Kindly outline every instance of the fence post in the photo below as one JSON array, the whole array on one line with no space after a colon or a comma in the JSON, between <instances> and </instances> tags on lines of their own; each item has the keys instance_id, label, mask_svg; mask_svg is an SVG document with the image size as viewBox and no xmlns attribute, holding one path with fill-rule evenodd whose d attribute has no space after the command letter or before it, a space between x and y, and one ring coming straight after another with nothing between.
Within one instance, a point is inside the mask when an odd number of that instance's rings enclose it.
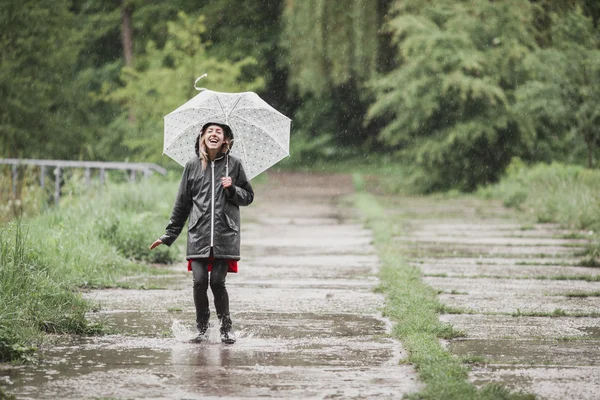
<instances>
[{"instance_id":1,"label":"fence post","mask_svg":"<svg viewBox=\"0 0 600 400\"><path fill-rule=\"evenodd\" d=\"M40 177L40 185L43 190L45 187L45 178L46 168L45 166L41 166Z\"/></svg>"},{"instance_id":2,"label":"fence post","mask_svg":"<svg viewBox=\"0 0 600 400\"><path fill-rule=\"evenodd\" d=\"M14 164L12 166L12 190L13 198L16 198L17 180L18 177L17 166L18 165Z\"/></svg>"},{"instance_id":3,"label":"fence post","mask_svg":"<svg viewBox=\"0 0 600 400\"><path fill-rule=\"evenodd\" d=\"M105 176L105 172L104 168L101 168L100 171L99 177L100 183L101 188L104 184Z\"/></svg>"},{"instance_id":4,"label":"fence post","mask_svg":"<svg viewBox=\"0 0 600 400\"><path fill-rule=\"evenodd\" d=\"M136 180L136 170L132 169L130 175L130 180L131 182L135 182Z\"/></svg>"},{"instance_id":5,"label":"fence post","mask_svg":"<svg viewBox=\"0 0 600 400\"><path fill-rule=\"evenodd\" d=\"M60 185L61 171L61 167L57 167L54 172L55 174L55 205L57 206L59 205L60 197Z\"/></svg>"},{"instance_id":6,"label":"fence post","mask_svg":"<svg viewBox=\"0 0 600 400\"><path fill-rule=\"evenodd\" d=\"M89 167L88 166L85 170L85 176L86 186L89 190L91 183L91 171Z\"/></svg>"}]
</instances>

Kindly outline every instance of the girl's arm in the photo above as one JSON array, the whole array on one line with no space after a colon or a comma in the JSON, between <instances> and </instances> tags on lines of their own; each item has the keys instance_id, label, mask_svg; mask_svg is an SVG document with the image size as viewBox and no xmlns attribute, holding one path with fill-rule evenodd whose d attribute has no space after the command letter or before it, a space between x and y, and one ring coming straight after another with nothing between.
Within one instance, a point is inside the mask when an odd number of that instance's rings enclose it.
<instances>
[{"instance_id":1,"label":"girl's arm","mask_svg":"<svg viewBox=\"0 0 600 400\"><path fill-rule=\"evenodd\" d=\"M234 183L231 184L231 186L225 188L226 195L228 200L235 204L239 206L245 206L249 205L253 202L254 194L252 187L249 181L246 176L245 172L241 163L237 163L237 177Z\"/></svg>"},{"instance_id":2,"label":"girl's arm","mask_svg":"<svg viewBox=\"0 0 600 400\"><path fill-rule=\"evenodd\" d=\"M189 215L192 205L192 198L188 187L189 163L185 166L174 205L169 223L166 228L166 234L160 237L160 239L164 245L170 246L177 238L181 232Z\"/></svg>"}]
</instances>

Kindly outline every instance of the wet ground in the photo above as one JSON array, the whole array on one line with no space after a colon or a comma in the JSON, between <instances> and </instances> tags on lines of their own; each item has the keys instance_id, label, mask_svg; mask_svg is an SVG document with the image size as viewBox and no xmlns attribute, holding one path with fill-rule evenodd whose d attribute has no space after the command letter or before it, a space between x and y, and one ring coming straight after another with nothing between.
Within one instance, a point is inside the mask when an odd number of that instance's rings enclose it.
<instances>
[{"instance_id":1,"label":"wet ground","mask_svg":"<svg viewBox=\"0 0 600 400\"><path fill-rule=\"evenodd\" d=\"M476 384L499 383L512 389L536 394L539 399L563 400L568 399L600 399L600 269L581 266L581 253L587 243L586 239L567 239L571 237L585 237L587 231L574 233L552 224L535 224L525 216L505 209L498 203L473 199L397 198L389 199L388 208L392 214L402 216L403 234L396 238L407 254L411 263L423 271L425 281L440 292L439 298L454 313L441 315L441 319L463 332L466 336L444 343L449 350L474 365L469 378Z\"/></svg>"},{"instance_id":2,"label":"wet ground","mask_svg":"<svg viewBox=\"0 0 600 400\"><path fill-rule=\"evenodd\" d=\"M270 174L267 184L257 187L256 203L243 210L242 255L239 274L229 274L227 281L234 326L239 338L233 346L220 344L214 313L209 343L192 344L187 341L193 335L194 317L190 276L183 263L170 267L173 274L149 279L146 287L162 287L158 290L110 289L86 293L85 297L101 303L101 310L89 316L111 325L120 334L85 338L57 338L40 351L40 365L2 368L0 381L7 391L22 399L149 398L193 399L199 398L399 398L422 387L412 367L397 363L404 355L401 344L389 337L389 322L380 316L384 298L374 292L378 262L371 245L371 234L354 221L351 210L342 208L338 200L352 191L349 177L293 174Z\"/></svg>"}]
</instances>

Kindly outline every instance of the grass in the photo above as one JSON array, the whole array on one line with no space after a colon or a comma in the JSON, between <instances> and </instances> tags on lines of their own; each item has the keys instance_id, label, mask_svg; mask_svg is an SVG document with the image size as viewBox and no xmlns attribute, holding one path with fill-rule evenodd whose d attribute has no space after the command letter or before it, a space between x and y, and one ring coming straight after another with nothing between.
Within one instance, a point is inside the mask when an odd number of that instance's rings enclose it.
<instances>
[{"instance_id":1,"label":"grass","mask_svg":"<svg viewBox=\"0 0 600 400\"><path fill-rule=\"evenodd\" d=\"M580 238L587 236L589 243L584 253L588 258L587 265L600 263L600 195L600 171L572 165L567 165L556 163L527 166L517 159L509 167L506 175L498 184L480 189L479 194L484 197L501 199L505 206L514 208L534 217L538 223L556 223L566 228L580 231L571 235L570 238Z\"/></svg>"},{"instance_id":2,"label":"grass","mask_svg":"<svg viewBox=\"0 0 600 400\"><path fill-rule=\"evenodd\" d=\"M530 280L552 280L563 281L567 280L572 281L577 281L596 282L600 281L600 275L592 275L588 274L576 275L555 275L549 276L545 275L529 276L518 276L496 275L487 275L483 274L471 275L461 275L457 274L450 277L460 279L491 279ZM443 272L438 274L423 274L422 277L449 277L451 276Z\"/></svg>"},{"instance_id":3,"label":"grass","mask_svg":"<svg viewBox=\"0 0 600 400\"><path fill-rule=\"evenodd\" d=\"M519 309L512 313L483 313L486 315L509 315L515 317L578 317L576 318L588 317L595 318L600 317L600 312L568 312L562 309L558 308L554 310L549 312L537 311L522 311Z\"/></svg>"},{"instance_id":4,"label":"grass","mask_svg":"<svg viewBox=\"0 0 600 400\"><path fill-rule=\"evenodd\" d=\"M587 292L581 291L573 291L575 292L570 292L555 294L555 296L561 296L575 298L599 297L600 297L600 291Z\"/></svg>"},{"instance_id":5,"label":"grass","mask_svg":"<svg viewBox=\"0 0 600 400\"><path fill-rule=\"evenodd\" d=\"M71 195L63 196L60 207L51 209L34 217L7 223L0 227L0 361L29 359L45 333L91 334L101 332L103 327L88 323L84 315L95 306L84 300L77 290L83 288L123 287L131 284L118 281L123 276L169 273L149 264L154 263L167 263L182 257L178 248L162 246L150 252L147 247L164 231L176 191L176 182L153 179L135 184L109 184L100 191L85 193L71 181L63 190ZM76 188L70 191L69 184Z\"/></svg>"},{"instance_id":6,"label":"grass","mask_svg":"<svg viewBox=\"0 0 600 400\"><path fill-rule=\"evenodd\" d=\"M2 387L0 387L0 400L16 400L16 397L13 395L6 394Z\"/></svg>"},{"instance_id":7,"label":"grass","mask_svg":"<svg viewBox=\"0 0 600 400\"><path fill-rule=\"evenodd\" d=\"M42 332L53 333L71 333L82 334L95 332L98 328L87 323L85 315L90 306L68 285L62 282L52 269L51 264L44 260L41 251L27 244L26 232L18 224L14 229L13 243L6 235L0 236L0 321L0 360L29 359L35 350L34 341Z\"/></svg>"},{"instance_id":8,"label":"grass","mask_svg":"<svg viewBox=\"0 0 600 400\"><path fill-rule=\"evenodd\" d=\"M460 336L463 332L458 332L450 325L439 321L439 311L447 308L437 300L437 292L423 282L420 269L407 263L394 240L392 233L400 222L392 220L376 196L359 190L354 199L354 204L361 212L367 225L373 232L375 246L381 261L381 289L386 297L385 315L394 321L393 335L401 341L409 353L408 361L414 365L426 387L419 393L407 396L410 399L468 400L473 399L533 399L533 395L509 392L506 388L496 385L489 385L479 389L468 381L468 369L461 359L452 355L440 343L440 339ZM360 175L355 175L355 187L359 189L366 187Z\"/></svg>"}]
</instances>

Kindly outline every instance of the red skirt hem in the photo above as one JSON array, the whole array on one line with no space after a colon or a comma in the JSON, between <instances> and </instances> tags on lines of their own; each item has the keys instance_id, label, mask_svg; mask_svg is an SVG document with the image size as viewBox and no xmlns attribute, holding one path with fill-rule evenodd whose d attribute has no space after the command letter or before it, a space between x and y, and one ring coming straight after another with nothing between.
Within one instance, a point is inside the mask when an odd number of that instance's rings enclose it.
<instances>
[{"instance_id":1,"label":"red skirt hem","mask_svg":"<svg viewBox=\"0 0 600 400\"><path fill-rule=\"evenodd\" d=\"M237 260L226 260L228 264L228 273L237 273L238 271L238 265ZM212 271L212 261L214 261L214 257L211 256L208 260L209 261L208 266L208 272ZM188 271L192 271L192 261L194 261L194 259L190 259L188 260L187 269Z\"/></svg>"}]
</instances>

